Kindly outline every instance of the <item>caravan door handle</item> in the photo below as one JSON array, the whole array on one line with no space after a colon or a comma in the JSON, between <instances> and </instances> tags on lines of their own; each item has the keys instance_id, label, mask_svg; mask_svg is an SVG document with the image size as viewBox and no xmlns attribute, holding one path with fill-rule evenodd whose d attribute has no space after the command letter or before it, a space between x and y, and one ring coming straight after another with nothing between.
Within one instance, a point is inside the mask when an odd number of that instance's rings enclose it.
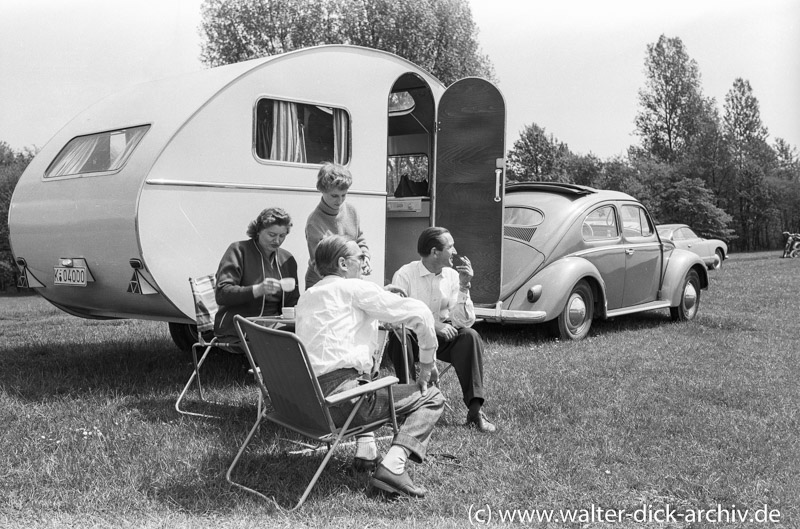
<instances>
[{"instance_id":1,"label":"caravan door handle","mask_svg":"<svg viewBox=\"0 0 800 529\"><path fill-rule=\"evenodd\" d=\"M502 198L501 196L502 188L501 189L503 171L505 167L505 158L496 158L495 163L496 168L495 173L496 182L494 202L501 202Z\"/></svg>"},{"instance_id":2,"label":"caravan door handle","mask_svg":"<svg viewBox=\"0 0 800 529\"><path fill-rule=\"evenodd\" d=\"M634 249L630 248L629 248L625 250L625 253L628 255L633 255L635 251Z\"/></svg>"}]
</instances>

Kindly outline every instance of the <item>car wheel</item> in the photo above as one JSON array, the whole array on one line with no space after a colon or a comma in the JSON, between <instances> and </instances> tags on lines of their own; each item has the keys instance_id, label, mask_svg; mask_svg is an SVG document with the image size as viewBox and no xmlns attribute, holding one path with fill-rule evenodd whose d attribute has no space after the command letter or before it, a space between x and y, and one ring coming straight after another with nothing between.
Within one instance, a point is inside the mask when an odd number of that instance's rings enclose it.
<instances>
[{"instance_id":1,"label":"car wheel","mask_svg":"<svg viewBox=\"0 0 800 529\"><path fill-rule=\"evenodd\" d=\"M723 264L724 257L723 253L721 249L717 249L715 253L716 255L716 262L714 268L715 270L719 270L722 268Z\"/></svg>"},{"instance_id":2,"label":"car wheel","mask_svg":"<svg viewBox=\"0 0 800 529\"><path fill-rule=\"evenodd\" d=\"M594 305L593 293L591 288L585 280L581 280L574 287L569 296L565 307L559 316L551 323L554 334L564 340L580 340L586 337L591 327L593 317Z\"/></svg>"},{"instance_id":3,"label":"car wheel","mask_svg":"<svg viewBox=\"0 0 800 529\"><path fill-rule=\"evenodd\" d=\"M700 302L700 282L698 274L695 270L689 270L684 280L679 306L670 308L671 319L674 321L687 321L691 320L696 316Z\"/></svg>"},{"instance_id":4,"label":"car wheel","mask_svg":"<svg viewBox=\"0 0 800 529\"><path fill-rule=\"evenodd\" d=\"M176 346L184 352L191 353L192 346L197 342L198 338L196 325L179 323L169 322L169 331L172 339Z\"/></svg>"}]
</instances>

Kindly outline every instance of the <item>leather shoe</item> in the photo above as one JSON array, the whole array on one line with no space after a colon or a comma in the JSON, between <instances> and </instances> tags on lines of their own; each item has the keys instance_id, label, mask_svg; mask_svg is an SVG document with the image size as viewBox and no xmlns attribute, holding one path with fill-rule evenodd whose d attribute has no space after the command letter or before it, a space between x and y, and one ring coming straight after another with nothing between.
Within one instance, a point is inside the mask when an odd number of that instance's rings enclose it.
<instances>
[{"instance_id":1,"label":"leather shoe","mask_svg":"<svg viewBox=\"0 0 800 529\"><path fill-rule=\"evenodd\" d=\"M479 411L476 415L468 415L466 425L468 426L477 428L480 432L485 433L494 433L496 430L496 426L489 421L483 411Z\"/></svg>"},{"instance_id":2,"label":"leather shoe","mask_svg":"<svg viewBox=\"0 0 800 529\"><path fill-rule=\"evenodd\" d=\"M406 471L399 475L394 474L385 467L379 464L370 481L372 486L383 491L395 494L399 494L417 498L423 498L427 492L425 488L416 486L408 475Z\"/></svg>"},{"instance_id":3,"label":"leather shoe","mask_svg":"<svg viewBox=\"0 0 800 529\"><path fill-rule=\"evenodd\" d=\"M378 466L382 460L382 456L378 455L375 459L367 459L358 457L354 457L352 464L352 468L357 472L373 472Z\"/></svg>"}]
</instances>

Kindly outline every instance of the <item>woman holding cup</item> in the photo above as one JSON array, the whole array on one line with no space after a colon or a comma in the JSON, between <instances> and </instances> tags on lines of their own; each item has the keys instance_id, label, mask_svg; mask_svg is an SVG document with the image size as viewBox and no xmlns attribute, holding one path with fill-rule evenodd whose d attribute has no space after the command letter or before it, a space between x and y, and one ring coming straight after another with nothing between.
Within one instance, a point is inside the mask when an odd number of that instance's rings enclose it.
<instances>
[{"instance_id":1,"label":"woman holding cup","mask_svg":"<svg viewBox=\"0 0 800 529\"><path fill-rule=\"evenodd\" d=\"M280 247L292 228L291 217L282 208L266 208L249 225L247 230L248 240L234 242L228 248L222 258L217 272L215 296L219 309L216 315L214 333L224 341L239 341L233 322L234 315L239 314L245 317L265 317L281 315L283 307L294 307L299 299L299 293L297 289L297 264L291 253Z\"/></svg>"}]
</instances>

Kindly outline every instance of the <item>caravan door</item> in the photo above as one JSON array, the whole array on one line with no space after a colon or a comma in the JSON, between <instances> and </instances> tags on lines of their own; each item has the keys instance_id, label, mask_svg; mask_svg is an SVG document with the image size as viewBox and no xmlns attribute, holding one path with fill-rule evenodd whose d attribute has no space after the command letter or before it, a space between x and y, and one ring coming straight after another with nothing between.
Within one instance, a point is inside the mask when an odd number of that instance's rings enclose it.
<instances>
[{"instance_id":1,"label":"caravan door","mask_svg":"<svg viewBox=\"0 0 800 529\"><path fill-rule=\"evenodd\" d=\"M438 129L436 141L434 203L434 225L447 228L453 236L457 252L469 258L475 271L470 295L475 304L494 304L499 300L502 281L502 264L505 137L505 105L502 95L494 85L480 78L465 78L448 87L440 100L437 116Z\"/></svg>"}]
</instances>

